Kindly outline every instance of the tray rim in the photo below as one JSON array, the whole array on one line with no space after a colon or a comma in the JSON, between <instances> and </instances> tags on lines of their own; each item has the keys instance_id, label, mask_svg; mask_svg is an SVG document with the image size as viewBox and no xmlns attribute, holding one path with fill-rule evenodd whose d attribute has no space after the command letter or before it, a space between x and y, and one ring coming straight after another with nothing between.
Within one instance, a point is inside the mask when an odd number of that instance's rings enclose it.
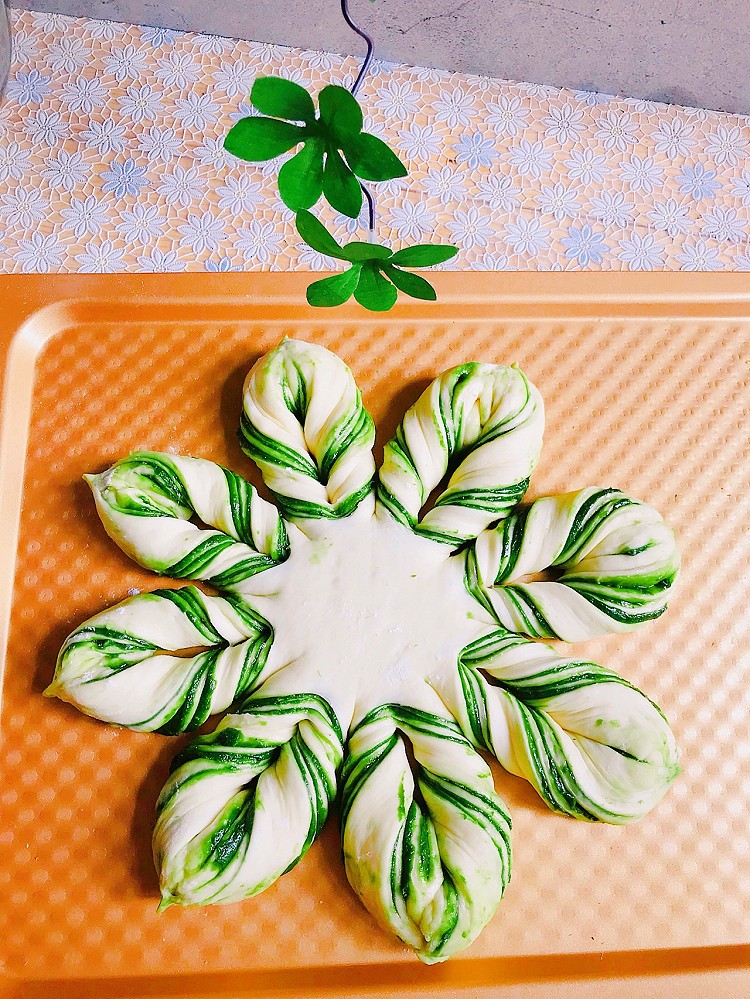
<instances>
[{"instance_id":1,"label":"tray rim","mask_svg":"<svg viewBox=\"0 0 750 999\"><path fill-rule=\"evenodd\" d=\"M750 274L614 274L470 273L437 274L438 306L401 303L387 316L373 316L353 305L337 310L313 310L303 301L308 274L273 274L177 275L0 275L0 296L5 303L0 318L0 435L0 521L6 541L0 563L0 680L2 684L12 601L30 413L33 400L36 361L47 342L95 312L122 323L134 323L156 300L165 311L164 323L203 321L212 304L231 307L245 321L259 320L271 308L274 321L403 323L502 318L503 305L513 306L513 320L650 318L665 321L704 320L750 322ZM256 974L252 989L237 991L236 975L214 976L210 992L206 992L206 975L191 975L178 980L181 996L299 996L394 995L415 987L423 995L445 995L447 990L470 987L475 995L485 994L489 977L515 989L571 981L601 986L642 975L653 981L665 975L691 975L736 970L750 986L750 948L744 945L716 946L460 960L427 971L408 963L357 967L358 988L341 984L346 968L309 968L289 972L284 986L278 986L278 971ZM61 995L128 997L175 995L173 982L165 978L32 980L10 979L0 971L0 997Z\"/></svg>"}]
</instances>

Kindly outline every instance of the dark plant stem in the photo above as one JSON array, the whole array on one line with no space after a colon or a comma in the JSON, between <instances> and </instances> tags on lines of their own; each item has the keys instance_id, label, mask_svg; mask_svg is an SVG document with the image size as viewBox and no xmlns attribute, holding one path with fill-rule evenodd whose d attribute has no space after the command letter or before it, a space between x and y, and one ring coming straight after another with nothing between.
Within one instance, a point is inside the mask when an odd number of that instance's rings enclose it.
<instances>
[{"instance_id":1,"label":"dark plant stem","mask_svg":"<svg viewBox=\"0 0 750 999\"><path fill-rule=\"evenodd\" d=\"M371 194L365 186L360 181L360 186L367 202L368 210L368 226L371 233L375 231L375 211L374 200Z\"/></svg>"},{"instance_id":2,"label":"dark plant stem","mask_svg":"<svg viewBox=\"0 0 750 999\"><path fill-rule=\"evenodd\" d=\"M367 52L362 65L350 92L355 96L370 66L374 52L374 42L370 35L354 23L350 15L348 7L348 0L341 0L341 8L342 14L348 26L367 43ZM368 207L368 227L371 234L375 229L375 212L374 199L366 187L360 181L360 185Z\"/></svg>"},{"instance_id":3,"label":"dark plant stem","mask_svg":"<svg viewBox=\"0 0 750 999\"><path fill-rule=\"evenodd\" d=\"M348 0L341 0L341 8L342 14L348 26L367 43L367 52L363 63L359 73L351 89L351 93L356 96L358 90L368 70L374 54L374 41L368 33L354 23L350 15L348 7Z\"/></svg>"}]
</instances>

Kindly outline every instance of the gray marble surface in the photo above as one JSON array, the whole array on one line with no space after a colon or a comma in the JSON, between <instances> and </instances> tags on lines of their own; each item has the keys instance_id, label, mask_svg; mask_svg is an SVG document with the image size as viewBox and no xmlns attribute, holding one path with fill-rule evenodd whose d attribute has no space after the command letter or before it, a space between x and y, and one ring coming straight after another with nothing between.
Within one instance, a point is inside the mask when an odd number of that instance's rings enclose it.
<instances>
[{"instance_id":1,"label":"gray marble surface","mask_svg":"<svg viewBox=\"0 0 750 999\"><path fill-rule=\"evenodd\" d=\"M609 93L746 114L750 112L750 0L548 0L354 0L350 0L353 16L369 29L377 41L377 55L382 59L509 79ZM196 31L313 49L360 55L363 45L346 27L339 14L339 0L113 0L11 0L15 7Z\"/></svg>"}]
</instances>

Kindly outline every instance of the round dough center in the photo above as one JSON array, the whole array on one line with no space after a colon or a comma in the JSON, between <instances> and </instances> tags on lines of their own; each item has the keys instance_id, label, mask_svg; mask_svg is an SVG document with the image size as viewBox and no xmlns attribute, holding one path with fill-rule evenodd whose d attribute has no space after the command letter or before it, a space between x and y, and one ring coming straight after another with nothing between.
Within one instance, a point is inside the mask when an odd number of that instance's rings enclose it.
<instances>
[{"instance_id":1,"label":"round dough center","mask_svg":"<svg viewBox=\"0 0 750 999\"><path fill-rule=\"evenodd\" d=\"M457 656L464 646L486 632L490 623L480 605L468 594L463 583L464 559L451 554L451 547L422 538L384 514L375 515L363 505L352 517L331 521L306 521L290 531L291 555L283 565L255 577L251 602L270 621L276 632L271 653L274 665L287 666L283 674L294 674L295 689L320 694L332 704L344 726L357 721L378 704L394 702L435 710L435 696L425 686L439 686L439 676L445 672L455 673Z\"/></svg>"}]
</instances>

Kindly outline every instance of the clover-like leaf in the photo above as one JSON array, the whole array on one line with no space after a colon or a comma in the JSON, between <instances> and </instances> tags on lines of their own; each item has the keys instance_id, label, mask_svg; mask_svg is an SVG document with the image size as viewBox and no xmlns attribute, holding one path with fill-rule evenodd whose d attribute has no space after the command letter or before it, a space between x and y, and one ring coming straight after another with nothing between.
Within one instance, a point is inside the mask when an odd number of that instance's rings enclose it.
<instances>
[{"instance_id":1,"label":"clover-like leaf","mask_svg":"<svg viewBox=\"0 0 750 999\"><path fill-rule=\"evenodd\" d=\"M261 77L255 80L250 96L251 103L265 115L276 118L304 121L309 124L315 120L315 109L313 100L307 91L298 84L282 78L272 77Z\"/></svg>"},{"instance_id":2,"label":"clover-like leaf","mask_svg":"<svg viewBox=\"0 0 750 999\"><path fill-rule=\"evenodd\" d=\"M363 117L361 109L355 97L347 89L334 85L328 85L319 93L319 100L320 120L325 124L331 137L341 142L345 142L351 137L357 136L361 132L363 125Z\"/></svg>"},{"instance_id":3,"label":"clover-like leaf","mask_svg":"<svg viewBox=\"0 0 750 999\"><path fill-rule=\"evenodd\" d=\"M355 261L380 260L388 260L392 255L392 251L387 247L380 244L367 242L349 242L344 249L348 259Z\"/></svg>"},{"instance_id":4,"label":"clover-like leaf","mask_svg":"<svg viewBox=\"0 0 750 999\"><path fill-rule=\"evenodd\" d=\"M329 148L323 170L323 192L328 203L336 210L352 218L356 218L360 213L362 205L362 191L359 183L337 150Z\"/></svg>"},{"instance_id":5,"label":"clover-like leaf","mask_svg":"<svg viewBox=\"0 0 750 999\"><path fill-rule=\"evenodd\" d=\"M357 302L370 311L387 311L395 304L398 291L423 301L435 301L437 296L432 285L422 277L402 270L402 266L425 267L432 262L439 263L451 258L459 251L454 246L421 244L394 252L388 247L374 242L352 241L342 247L322 224L309 211L299 211L296 217L297 228L300 235L311 247L321 253L352 262L353 268L337 276L340 280L325 278L308 287L307 300L310 305L329 307L343 304L353 294Z\"/></svg>"},{"instance_id":6,"label":"clover-like leaf","mask_svg":"<svg viewBox=\"0 0 750 999\"><path fill-rule=\"evenodd\" d=\"M248 117L238 121L227 135L224 144L226 150L241 159L249 161L263 161L275 158L297 145L305 137L305 130L300 126L270 118L256 117Z\"/></svg>"},{"instance_id":7,"label":"clover-like leaf","mask_svg":"<svg viewBox=\"0 0 750 999\"><path fill-rule=\"evenodd\" d=\"M430 301L435 301L437 297L435 290L430 283L420 276L401 270L395 266L385 266L384 272L397 289L414 298Z\"/></svg>"},{"instance_id":8,"label":"clover-like leaf","mask_svg":"<svg viewBox=\"0 0 750 999\"><path fill-rule=\"evenodd\" d=\"M358 283L354 290L354 296L357 302L365 308L371 311L388 311L395 304L398 292L394 285L384 277L373 262L363 264Z\"/></svg>"},{"instance_id":9,"label":"clover-like leaf","mask_svg":"<svg viewBox=\"0 0 750 999\"><path fill-rule=\"evenodd\" d=\"M343 148L348 162L351 168L357 176L365 180L378 182L405 176L407 172L400 160L387 144L377 137L368 133L361 133L346 138Z\"/></svg>"},{"instance_id":10,"label":"clover-like leaf","mask_svg":"<svg viewBox=\"0 0 750 999\"><path fill-rule=\"evenodd\" d=\"M303 149L280 170L279 191L282 201L294 211L312 207L322 194L331 206L349 217L356 218L362 206L362 192L358 178L371 181L383 181L407 175L406 168L395 153L380 139L363 131L362 111L355 97L344 87L328 85L319 94L319 114L316 118L314 101L308 92L298 84L277 77L260 77L255 81L250 96L253 107L268 117L252 116L239 120L227 134L224 145L229 152L246 161L264 161L283 154L303 142Z\"/></svg>"},{"instance_id":11,"label":"clover-like leaf","mask_svg":"<svg viewBox=\"0 0 750 999\"><path fill-rule=\"evenodd\" d=\"M279 191L282 201L291 209L297 211L307 209L317 202L323 190L323 139L313 138L307 141L302 149L281 167L278 179Z\"/></svg>"},{"instance_id":12,"label":"clover-like leaf","mask_svg":"<svg viewBox=\"0 0 750 999\"><path fill-rule=\"evenodd\" d=\"M361 267L354 264L350 269L315 282L308 287L306 295L309 304L318 307L334 307L345 303L352 295L359 280Z\"/></svg>"},{"instance_id":13,"label":"clover-like leaf","mask_svg":"<svg viewBox=\"0 0 750 999\"><path fill-rule=\"evenodd\" d=\"M309 211L299 211L296 215L296 227L301 238L313 249L325 255L344 260L350 259L343 248L321 223Z\"/></svg>"},{"instance_id":14,"label":"clover-like leaf","mask_svg":"<svg viewBox=\"0 0 750 999\"><path fill-rule=\"evenodd\" d=\"M410 247L406 247L394 253L391 262L395 265L401 267L419 268L437 265L450 259L457 254L458 248L449 245L431 244L420 244Z\"/></svg>"}]
</instances>

